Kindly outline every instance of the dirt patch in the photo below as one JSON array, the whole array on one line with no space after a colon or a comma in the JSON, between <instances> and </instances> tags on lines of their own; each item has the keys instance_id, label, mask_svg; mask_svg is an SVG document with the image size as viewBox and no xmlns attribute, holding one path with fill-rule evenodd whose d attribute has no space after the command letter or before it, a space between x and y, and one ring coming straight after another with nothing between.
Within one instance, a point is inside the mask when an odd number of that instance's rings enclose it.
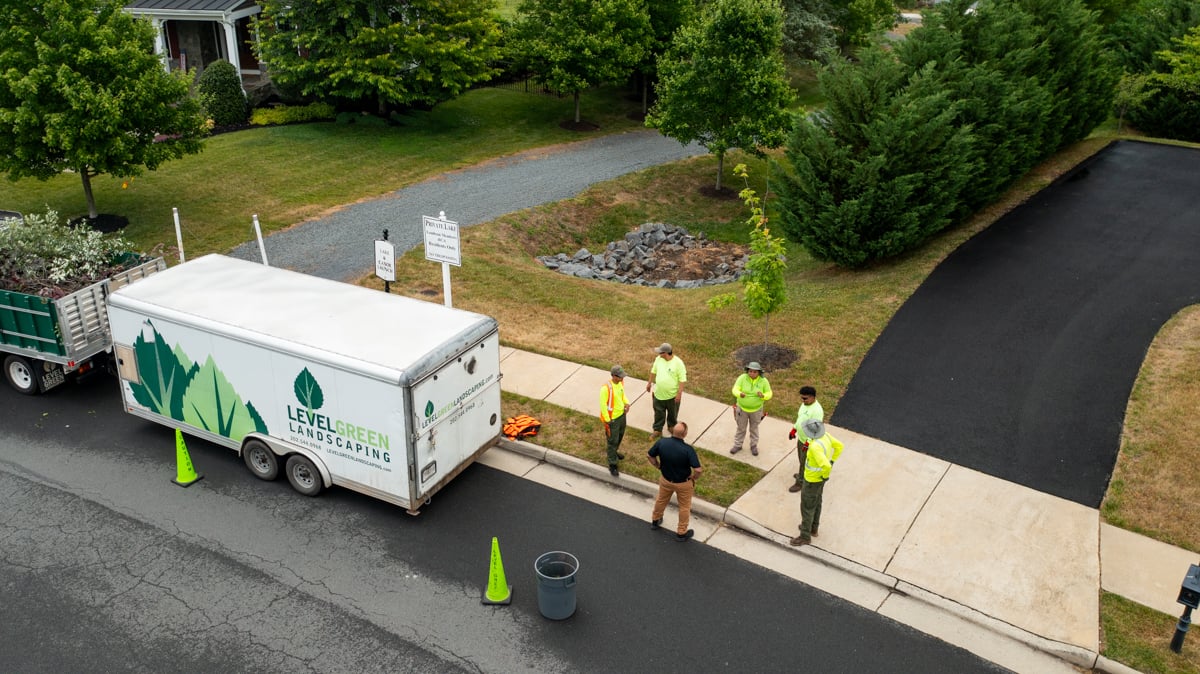
<instances>
[{"instance_id":1,"label":"dirt patch","mask_svg":"<svg viewBox=\"0 0 1200 674\"><path fill-rule=\"evenodd\" d=\"M728 201L739 199L739 190L724 186L719 189L712 185L700 186L700 192L705 196L714 199Z\"/></svg>"},{"instance_id":2,"label":"dirt patch","mask_svg":"<svg viewBox=\"0 0 1200 674\"><path fill-rule=\"evenodd\" d=\"M763 366L766 373L784 369L790 366L798 360L799 356L797 350L775 343L768 342L741 347L733 353L733 358L739 367L745 367L746 363L757 362Z\"/></svg>"},{"instance_id":3,"label":"dirt patch","mask_svg":"<svg viewBox=\"0 0 1200 674\"><path fill-rule=\"evenodd\" d=\"M748 254L748 247L731 243L709 241L703 248L686 249L679 251L665 251L657 248L653 256L656 263L655 268L644 272L642 278L650 281L669 280L673 281L686 280L702 280L722 275L717 268L722 264L732 267L733 263Z\"/></svg>"}]
</instances>

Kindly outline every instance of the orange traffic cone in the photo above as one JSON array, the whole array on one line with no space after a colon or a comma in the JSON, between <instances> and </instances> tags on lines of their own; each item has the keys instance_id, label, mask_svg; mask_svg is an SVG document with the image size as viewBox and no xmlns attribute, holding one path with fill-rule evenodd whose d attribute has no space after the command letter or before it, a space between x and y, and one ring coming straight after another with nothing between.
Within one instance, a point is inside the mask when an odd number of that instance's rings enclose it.
<instances>
[{"instance_id":1,"label":"orange traffic cone","mask_svg":"<svg viewBox=\"0 0 1200 674\"><path fill-rule=\"evenodd\" d=\"M511 604L512 596L512 585L507 585L499 548L498 539L494 536L492 540L489 580L487 588L482 599L482 604L503 605Z\"/></svg>"},{"instance_id":2,"label":"orange traffic cone","mask_svg":"<svg viewBox=\"0 0 1200 674\"><path fill-rule=\"evenodd\" d=\"M171 481L182 487L187 487L201 479L203 476L197 474L194 468L184 441L181 430L177 428L176 433L177 477Z\"/></svg>"}]
</instances>

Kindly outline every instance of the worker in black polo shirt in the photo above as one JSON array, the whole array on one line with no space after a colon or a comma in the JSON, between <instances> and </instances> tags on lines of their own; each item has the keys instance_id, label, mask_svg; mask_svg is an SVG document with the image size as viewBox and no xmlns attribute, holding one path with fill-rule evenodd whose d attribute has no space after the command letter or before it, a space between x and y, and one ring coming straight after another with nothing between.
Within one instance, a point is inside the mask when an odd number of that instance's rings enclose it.
<instances>
[{"instance_id":1,"label":"worker in black polo shirt","mask_svg":"<svg viewBox=\"0 0 1200 674\"><path fill-rule=\"evenodd\" d=\"M659 489L652 515L651 528L656 530L661 526L664 512L673 494L677 497L679 516L676 539L681 542L691 539L695 533L689 527L691 503L695 488L695 479L703 472L696 453L692 446L683 441L687 433L687 423L679 422L670 429L672 436L658 439L648 452L649 462L660 470Z\"/></svg>"}]
</instances>

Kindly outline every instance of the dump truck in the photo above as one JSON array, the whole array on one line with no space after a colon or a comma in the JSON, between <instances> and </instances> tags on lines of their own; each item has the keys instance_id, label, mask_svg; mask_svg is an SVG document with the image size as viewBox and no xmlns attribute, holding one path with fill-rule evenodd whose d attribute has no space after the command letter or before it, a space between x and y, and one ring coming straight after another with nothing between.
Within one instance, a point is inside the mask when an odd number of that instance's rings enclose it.
<instances>
[{"instance_id":1,"label":"dump truck","mask_svg":"<svg viewBox=\"0 0 1200 674\"><path fill-rule=\"evenodd\" d=\"M310 497L337 485L401 506L412 514L501 437L500 357L497 321L489 316L219 255L209 255L189 261L114 292L107 298L123 406L127 412L237 451L253 476L271 481L283 474L295 490Z\"/></svg>"},{"instance_id":2,"label":"dump truck","mask_svg":"<svg viewBox=\"0 0 1200 674\"><path fill-rule=\"evenodd\" d=\"M0 290L0 351L5 379L18 392L29 395L42 393L72 378L111 368L112 343L105 303L109 293L166 269L166 264L162 257L131 264L124 270L60 298L52 299L26 293Z\"/></svg>"}]
</instances>

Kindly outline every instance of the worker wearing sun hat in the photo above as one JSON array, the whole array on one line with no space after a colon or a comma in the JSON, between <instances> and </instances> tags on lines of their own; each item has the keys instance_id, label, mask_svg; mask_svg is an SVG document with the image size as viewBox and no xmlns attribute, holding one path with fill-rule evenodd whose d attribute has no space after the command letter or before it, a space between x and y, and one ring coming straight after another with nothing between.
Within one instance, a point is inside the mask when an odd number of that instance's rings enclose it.
<instances>
[{"instance_id":1,"label":"worker wearing sun hat","mask_svg":"<svg viewBox=\"0 0 1200 674\"><path fill-rule=\"evenodd\" d=\"M735 454L741 451L746 433L749 427L751 455L758 456L759 425L765 414L765 402L770 400L773 394L769 382L762 374L762 367L757 361L752 361L746 365L745 370L734 383L732 391L735 401L733 408L736 426L736 431L730 454Z\"/></svg>"},{"instance_id":2,"label":"worker wearing sun hat","mask_svg":"<svg viewBox=\"0 0 1200 674\"><path fill-rule=\"evenodd\" d=\"M801 506L802 520L800 526L800 534L789 541L792 546L801 546L811 543L811 539L817 535L821 516L824 486L830 477L832 465L840 458L844 445L826 431L825 423L816 419L808 419L803 422L802 432L810 439L803 471L803 486L801 492Z\"/></svg>"}]
</instances>

